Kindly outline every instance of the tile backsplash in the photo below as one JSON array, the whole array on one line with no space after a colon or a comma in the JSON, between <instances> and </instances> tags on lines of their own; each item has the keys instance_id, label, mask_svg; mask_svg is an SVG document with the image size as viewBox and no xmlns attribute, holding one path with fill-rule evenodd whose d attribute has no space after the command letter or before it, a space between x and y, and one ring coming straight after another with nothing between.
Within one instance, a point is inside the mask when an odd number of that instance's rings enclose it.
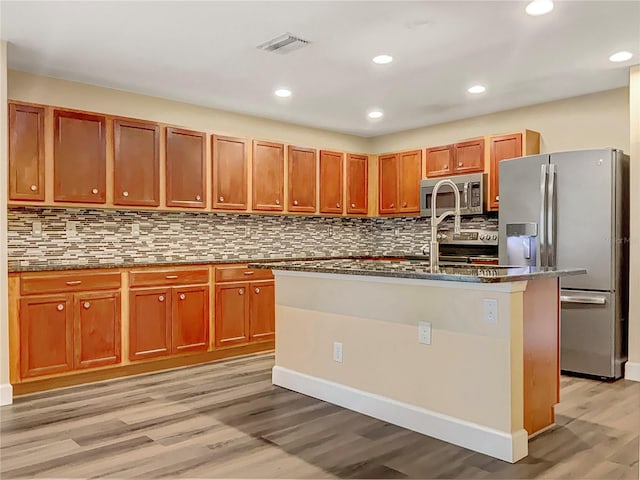
<instances>
[{"instance_id":1,"label":"tile backsplash","mask_svg":"<svg viewBox=\"0 0 640 480\"><path fill-rule=\"evenodd\" d=\"M429 219L416 217L392 218L360 218L194 212L119 211L115 210L24 207L11 207L8 211L8 245L9 269L53 265L96 266L103 264L121 264L213 261L293 257L404 254L418 254L429 237ZM497 229L497 219L474 217L470 219L463 218L463 226L474 225Z\"/></svg>"}]
</instances>

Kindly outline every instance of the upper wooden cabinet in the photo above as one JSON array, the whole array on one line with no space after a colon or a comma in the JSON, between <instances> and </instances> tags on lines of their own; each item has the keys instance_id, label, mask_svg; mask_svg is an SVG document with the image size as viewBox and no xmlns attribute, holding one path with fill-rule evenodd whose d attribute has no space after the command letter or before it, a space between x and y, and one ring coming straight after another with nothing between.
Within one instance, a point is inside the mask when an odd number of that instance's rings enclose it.
<instances>
[{"instance_id":1,"label":"upper wooden cabinet","mask_svg":"<svg viewBox=\"0 0 640 480\"><path fill-rule=\"evenodd\" d=\"M288 146L288 211L295 212L305 212L312 213L316 212L316 189L317 151L313 149L290 146Z\"/></svg>"},{"instance_id":2,"label":"upper wooden cabinet","mask_svg":"<svg viewBox=\"0 0 640 480\"><path fill-rule=\"evenodd\" d=\"M281 144L262 141L253 141L253 210L276 211L282 211L284 206L284 146Z\"/></svg>"},{"instance_id":3,"label":"upper wooden cabinet","mask_svg":"<svg viewBox=\"0 0 640 480\"><path fill-rule=\"evenodd\" d=\"M415 213L419 212L419 197L422 163L422 150L414 150L393 154L379 156L379 212L382 214Z\"/></svg>"},{"instance_id":4,"label":"upper wooden cabinet","mask_svg":"<svg viewBox=\"0 0 640 480\"><path fill-rule=\"evenodd\" d=\"M104 116L92 115L81 113L59 110L54 110L54 200L63 202L102 203L106 202L106 121Z\"/></svg>"},{"instance_id":5,"label":"upper wooden cabinet","mask_svg":"<svg viewBox=\"0 0 640 480\"><path fill-rule=\"evenodd\" d=\"M485 148L485 138L479 138L463 142L456 143L455 146L454 164L453 173L458 174L475 173L484 171Z\"/></svg>"},{"instance_id":6,"label":"upper wooden cabinet","mask_svg":"<svg viewBox=\"0 0 640 480\"><path fill-rule=\"evenodd\" d=\"M221 209L247 210L247 167L248 163L247 152L247 139L212 135L213 174L213 208Z\"/></svg>"},{"instance_id":7,"label":"upper wooden cabinet","mask_svg":"<svg viewBox=\"0 0 640 480\"><path fill-rule=\"evenodd\" d=\"M443 145L445 146L432 147L426 149L426 176L430 178L432 177L447 176L452 174L454 162L454 156L455 154L454 145Z\"/></svg>"},{"instance_id":8,"label":"upper wooden cabinet","mask_svg":"<svg viewBox=\"0 0 640 480\"><path fill-rule=\"evenodd\" d=\"M169 127L166 130L166 206L204 208L206 204L205 151L205 133Z\"/></svg>"},{"instance_id":9,"label":"upper wooden cabinet","mask_svg":"<svg viewBox=\"0 0 640 480\"><path fill-rule=\"evenodd\" d=\"M343 211L343 153L321 150L319 163L320 171L320 213L330 213L341 214Z\"/></svg>"},{"instance_id":10,"label":"upper wooden cabinet","mask_svg":"<svg viewBox=\"0 0 640 480\"><path fill-rule=\"evenodd\" d=\"M346 187L347 197L346 201L348 214L368 214L368 156L364 155L351 154L347 154L346 163Z\"/></svg>"},{"instance_id":11,"label":"upper wooden cabinet","mask_svg":"<svg viewBox=\"0 0 640 480\"><path fill-rule=\"evenodd\" d=\"M9 200L32 200L41 201L45 199L44 150L44 120L45 112L44 108L9 103Z\"/></svg>"},{"instance_id":12,"label":"upper wooden cabinet","mask_svg":"<svg viewBox=\"0 0 640 480\"><path fill-rule=\"evenodd\" d=\"M379 214L387 214L396 213L397 211L399 189L398 176L398 154L381 155L378 160L379 164Z\"/></svg>"},{"instance_id":13,"label":"upper wooden cabinet","mask_svg":"<svg viewBox=\"0 0 640 480\"><path fill-rule=\"evenodd\" d=\"M149 206L156 206L160 205L159 182L159 152L160 130L157 124L137 122L117 119L114 124L114 204L118 205Z\"/></svg>"},{"instance_id":14,"label":"upper wooden cabinet","mask_svg":"<svg viewBox=\"0 0 640 480\"><path fill-rule=\"evenodd\" d=\"M487 187L487 205L489 210L496 210L499 206L499 162L525 155L531 155L539 153L540 149L540 133L529 130L521 132L503 135L498 135L489 137L490 150L489 159L489 179Z\"/></svg>"}]
</instances>

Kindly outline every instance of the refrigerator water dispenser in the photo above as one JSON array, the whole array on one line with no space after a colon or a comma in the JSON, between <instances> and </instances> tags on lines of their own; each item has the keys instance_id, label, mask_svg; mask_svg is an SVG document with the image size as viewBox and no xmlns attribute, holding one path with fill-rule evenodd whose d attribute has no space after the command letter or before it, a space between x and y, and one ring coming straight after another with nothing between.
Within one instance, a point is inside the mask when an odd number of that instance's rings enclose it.
<instances>
[{"instance_id":1,"label":"refrigerator water dispenser","mask_svg":"<svg viewBox=\"0 0 640 480\"><path fill-rule=\"evenodd\" d=\"M538 225L535 223L512 223L506 225L507 249L507 264L519 266L537 266L537 245Z\"/></svg>"}]
</instances>

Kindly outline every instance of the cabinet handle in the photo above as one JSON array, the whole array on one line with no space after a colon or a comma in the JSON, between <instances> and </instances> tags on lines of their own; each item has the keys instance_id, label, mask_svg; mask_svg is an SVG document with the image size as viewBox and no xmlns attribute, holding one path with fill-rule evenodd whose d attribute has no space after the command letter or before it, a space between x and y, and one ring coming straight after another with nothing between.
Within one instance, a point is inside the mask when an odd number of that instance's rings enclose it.
<instances>
[{"instance_id":1,"label":"cabinet handle","mask_svg":"<svg viewBox=\"0 0 640 480\"><path fill-rule=\"evenodd\" d=\"M177 279L178 277L178 275L166 275L165 279Z\"/></svg>"},{"instance_id":2,"label":"cabinet handle","mask_svg":"<svg viewBox=\"0 0 640 480\"><path fill-rule=\"evenodd\" d=\"M351 208L355 208L356 207L355 203L352 203L351 206Z\"/></svg>"},{"instance_id":3,"label":"cabinet handle","mask_svg":"<svg viewBox=\"0 0 640 480\"><path fill-rule=\"evenodd\" d=\"M98 194L98 192L99 192L97 188L93 188L92 191L93 194Z\"/></svg>"},{"instance_id":4,"label":"cabinet handle","mask_svg":"<svg viewBox=\"0 0 640 480\"><path fill-rule=\"evenodd\" d=\"M219 197L219 202L224 202L224 197L222 196Z\"/></svg>"},{"instance_id":5,"label":"cabinet handle","mask_svg":"<svg viewBox=\"0 0 640 480\"><path fill-rule=\"evenodd\" d=\"M179 296L180 300L185 300L186 296L184 293L181 293Z\"/></svg>"},{"instance_id":6,"label":"cabinet handle","mask_svg":"<svg viewBox=\"0 0 640 480\"><path fill-rule=\"evenodd\" d=\"M244 295L244 290L242 287L240 290L239 288L238 294L240 295Z\"/></svg>"},{"instance_id":7,"label":"cabinet handle","mask_svg":"<svg viewBox=\"0 0 640 480\"><path fill-rule=\"evenodd\" d=\"M254 291L255 291L256 294L259 294L260 293L260 289L256 287Z\"/></svg>"},{"instance_id":8,"label":"cabinet handle","mask_svg":"<svg viewBox=\"0 0 640 480\"><path fill-rule=\"evenodd\" d=\"M164 301L165 297L162 295L161 294L158 298L159 301L162 302Z\"/></svg>"},{"instance_id":9,"label":"cabinet handle","mask_svg":"<svg viewBox=\"0 0 640 480\"><path fill-rule=\"evenodd\" d=\"M278 199L276 199L275 202L276 205L280 205L280 200Z\"/></svg>"},{"instance_id":10,"label":"cabinet handle","mask_svg":"<svg viewBox=\"0 0 640 480\"><path fill-rule=\"evenodd\" d=\"M244 275L252 275L256 272L252 271L246 271L242 273L244 273Z\"/></svg>"},{"instance_id":11,"label":"cabinet handle","mask_svg":"<svg viewBox=\"0 0 640 480\"><path fill-rule=\"evenodd\" d=\"M127 197L129 196L129 192L127 191L125 191L122 193L123 197Z\"/></svg>"},{"instance_id":12,"label":"cabinet handle","mask_svg":"<svg viewBox=\"0 0 640 480\"><path fill-rule=\"evenodd\" d=\"M201 201L201 196L202 195L198 194L195 196L195 200L197 201Z\"/></svg>"},{"instance_id":13,"label":"cabinet handle","mask_svg":"<svg viewBox=\"0 0 640 480\"><path fill-rule=\"evenodd\" d=\"M63 311L64 309L64 305L62 304L58 304L57 306L57 310L59 311Z\"/></svg>"},{"instance_id":14,"label":"cabinet handle","mask_svg":"<svg viewBox=\"0 0 640 480\"><path fill-rule=\"evenodd\" d=\"M79 281L67 281L66 284L68 286L78 285L82 283L82 282L78 280Z\"/></svg>"},{"instance_id":15,"label":"cabinet handle","mask_svg":"<svg viewBox=\"0 0 640 480\"><path fill-rule=\"evenodd\" d=\"M406 201L402 203L402 207L405 208L407 207L407 203Z\"/></svg>"},{"instance_id":16,"label":"cabinet handle","mask_svg":"<svg viewBox=\"0 0 640 480\"><path fill-rule=\"evenodd\" d=\"M462 167L463 165L462 161L461 163L460 161L458 164L458 167Z\"/></svg>"},{"instance_id":17,"label":"cabinet handle","mask_svg":"<svg viewBox=\"0 0 640 480\"><path fill-rule=\"evenodd\" d=\"M88 309L90 308L90 302L84 302L83 304L83 308Z\"/></svg>"},{"instance_id":18,"label":"cabinet handle","mask_svg":"<svg viewBox=\"0 0 640 480\"><path fill-rule=\"evenodd\" d=\"M336 208L341 208L341 204L340 203L336 203Z\"/></svg>"},{"instance_id":19,"label":"cabinet handle","mask_svg":"<svg viewBox=\"0 0 640 480\"><path fill-rule=\"evenodd\" d=\"M33 186L32 184L30 188L32 192L33 190L34 192L37 191L38 188L37 185L33 184Z\"/></svg>"},{"instance_id":20,"label":"cabinet handle","mask_svg":"<svg viewBox=\"0 0 640 480\"><path fill-rule=\"evenodd\" d=\"M298 201L296 200L294 200L293 203L294 206L297 206L298 205Z\"/></svg>"}]
</instances>

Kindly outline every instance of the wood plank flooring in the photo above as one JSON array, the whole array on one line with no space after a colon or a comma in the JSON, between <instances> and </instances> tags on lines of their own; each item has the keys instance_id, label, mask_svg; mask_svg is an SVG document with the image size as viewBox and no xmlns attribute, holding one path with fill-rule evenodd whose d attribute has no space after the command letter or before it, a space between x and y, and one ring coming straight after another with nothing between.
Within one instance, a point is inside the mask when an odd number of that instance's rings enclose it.
<instances>
[{"instance_id":1,"label":"wood plank flooring","mask_svg":"<svg viewBox=\"0 0 640 480\"><path fill-rule=\"evenodd\" d=\"M562 402L557 408L557 426L531 440L528 457L513 465L271 385L272 354L261 355L18 397L13 405L0 408L0 477L4 478L346 478L567 478L638 479L640 415L640 384L622 380L611 384L563 376L561 391Z\"/></svg>"}]
</instances>

